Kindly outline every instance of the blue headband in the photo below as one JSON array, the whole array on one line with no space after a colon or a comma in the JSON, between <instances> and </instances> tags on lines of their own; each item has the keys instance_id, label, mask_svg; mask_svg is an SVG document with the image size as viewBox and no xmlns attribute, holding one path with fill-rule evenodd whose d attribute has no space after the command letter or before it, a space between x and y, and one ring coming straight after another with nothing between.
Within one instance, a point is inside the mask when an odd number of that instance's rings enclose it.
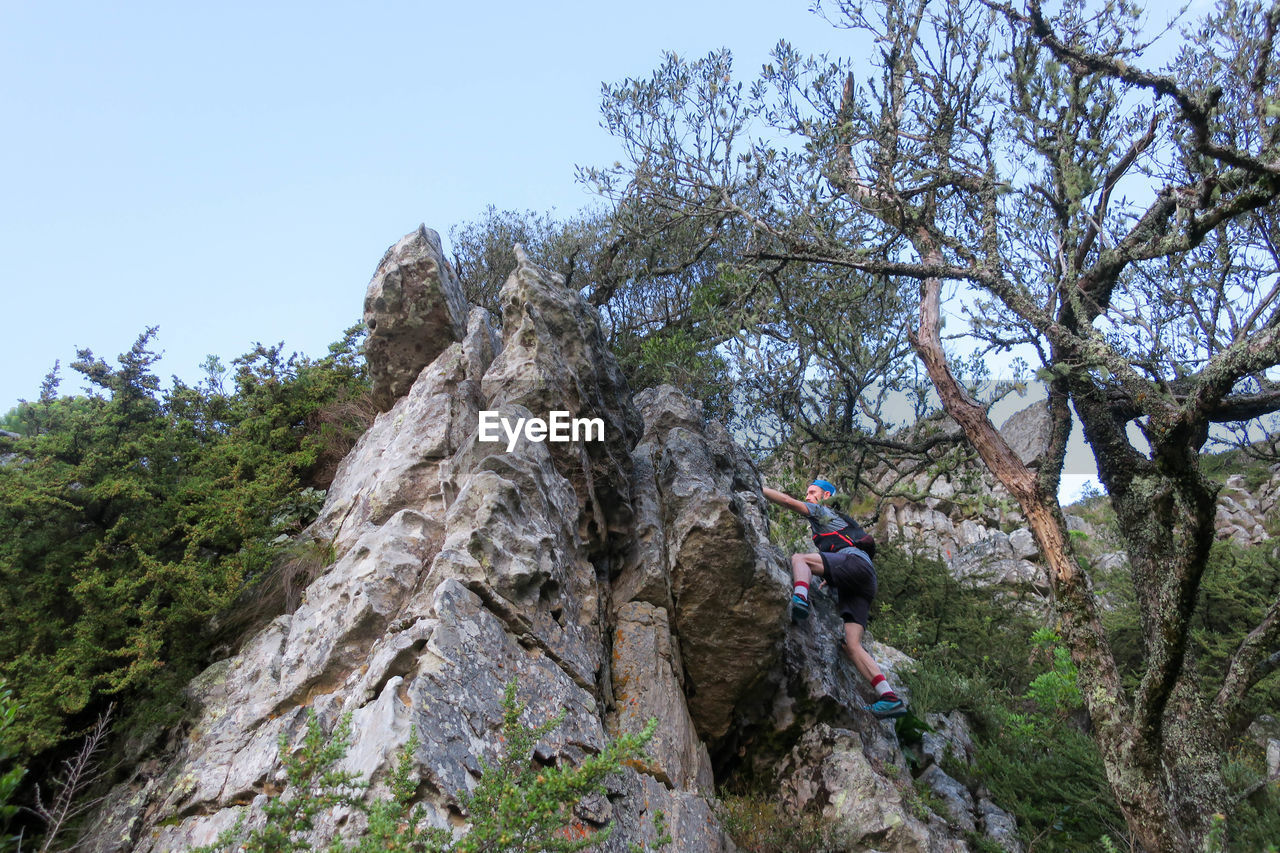
<instances>
[{"instance_id":1,"label":"blue headband","mask_svg":"<svg viewBox=\"0 0 1280 853\"><path fill-rule=\"evenodd\" d=\"M835 494L837 490L835 486L827 480L817 479L810 484L817 486L833 495Z\"/></svg>"}]
</instances>

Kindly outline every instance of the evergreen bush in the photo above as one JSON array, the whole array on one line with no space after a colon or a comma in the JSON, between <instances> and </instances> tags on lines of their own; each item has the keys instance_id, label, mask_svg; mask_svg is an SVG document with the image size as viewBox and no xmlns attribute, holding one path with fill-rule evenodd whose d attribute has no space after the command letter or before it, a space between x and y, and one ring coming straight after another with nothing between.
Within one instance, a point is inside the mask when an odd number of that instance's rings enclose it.
<instances>
[{"instance_id":1,"label":"evergreen bush","mask_svg":"<svg viewBox=\"0 0 1280 853\"><path fill-rule=\"evenodd\" d=\"M361 330L354 326L326 357L315 361L260 345L225 369L213 358L206 362L207 380L193 387L176 380L166 392L155 373L154 329L147 329L113 367L83 349L73 367L87 382L84 395L57 396L57 375L47 378L38 401L17 407L23 436L5 441L12 455L0 473L0 613L0 673L21 701L10 734L24 758L35 758L84 730L113 697L133 711L122 730L133 733L174 716L183 685L208 662L211 620L232 602L245 584L267 576L279 553L278 543L313 518L321 493L304 489L323 445L318 412L343 395L359 394L366 384L358 349ZM57 756L44 756L42 764L56 764Z\"/></svg>"},{"instance_id":2,"label":"evergreen bush","mask_svg":"<svg viewBox=\"0 0 1280 853\"><path fill-rule=\"evenodd\" d=\"M458 792L457 799L471 826L457 839L449 829L425 825L425 809L415 804L414 757L418 744L416 731L401 751L390 781L390 795L365 803L362 794L368 783L336 768L350 744L350 720L347 716L330 735L324 732L313 712L308 715L306 733L299 749L290 755L287 734L279 739L288 781L286 791L268 799L265 823L247 832L243 820L210 845L192 853L273 853L309 849L318 816L340 806L364 814L368 828L355 838L333 837L328 844L329 853L388 851L408 853L496 853L500 851L566 853L600 845L609 836L613 825L593 830L573 814L578 802L593 792L606 793L602 781L621 770L626 762L640 758L657 725L652 719L641 733L620 735L599 752L574 765L540 766L534 759L534 747L563 722L564 711L536 727L523 721L525 706L517 700L514 678L504 690L501 747L495 764L480 758L481 776L474 792ZM659 847L671 842L663 827L656 827Z\"/></svg>"}]
</instances>

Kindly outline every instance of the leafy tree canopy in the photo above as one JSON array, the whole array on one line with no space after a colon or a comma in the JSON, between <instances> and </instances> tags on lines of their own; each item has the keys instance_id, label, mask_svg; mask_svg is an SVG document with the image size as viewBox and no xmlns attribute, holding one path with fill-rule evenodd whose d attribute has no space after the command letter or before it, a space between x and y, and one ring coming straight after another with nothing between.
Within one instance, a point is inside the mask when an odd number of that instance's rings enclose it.
<instances>
[{"instance_id":1,"label":"leafy tree canopy","mask_svg":"<svg viewBox=\"0 0 1280 853\"><path fill-rule=\"evenodd\" d=\"M1202 848L1229 802L1219 758L1255 684L1280 664L1280 599L1273 598L1206 691L1199 682L1194 617L1214 535L1216 485L1200 469L1200 453L1215 425L1233 425L1246 434L1280 410L1280 257L1275 253L1280 170L1280 73L1274 51L1280 4L1228 1L1184 33L1176 62L1158 71L1144 69L1142 13L1132 2L952 0L835 1L817 8L868 46L854 61L807 56L783 42L754 82L738 83L727 51L691 61L669 56L652 75L604 87L603 117L627 150L627 163L588 175L624 209L649 211L652 239L677 223L729 238L741 315L756 324L734 335L748 349L768 354L769 316L803 318L776 326L776 361L760 359L769 376L850 379L851 398L773 394L792 405L776 414L801 437L812 423L842 425L842 412L875 407L866 365L899 366L909 345L934 391L971 446L1021 506L1050 566L1063 639L1077 667L1109 782L1137 843L1154 851ZM1085 565L1077 557L1056 499L1074 410L1082 424L1128 551L1142 634L1142 670L1134 687L1124 684ZM1048 450L1032 469L1006 443L973 393L968 346L977 357L1018 350L1037 360L1053 423ZM804 324L841 300L850 294L854 329L872 329L872 346L856 334L807 335ZM942 331L947 315L968 320L961 341Z\"/></svg>"}]
</instances>

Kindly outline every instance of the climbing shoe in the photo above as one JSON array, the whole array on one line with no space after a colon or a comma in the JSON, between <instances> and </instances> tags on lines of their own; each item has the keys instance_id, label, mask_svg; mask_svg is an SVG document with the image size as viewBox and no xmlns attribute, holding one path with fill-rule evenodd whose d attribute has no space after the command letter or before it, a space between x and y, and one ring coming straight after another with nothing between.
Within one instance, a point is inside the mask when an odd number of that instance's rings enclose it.
<instances>
[{"instance_id":1,"label":"climbing shoe","mask_svg":"<svg viewBox=\"0 0 1280 853\"><path fill-rule=\"evenodd\" d=\"M798 623L807 619L810 612L810 604L808 600L798 594L793 594L790 610L791 619L793 623Z\"/></svg>"},{"instance_id":2,"label":"climbing shoe","mask_svg":"<svg viewBox=\"0 0 1280 853\"><path fill-rule=\"evenodd\" d=\"M908 713L906 704L902 699L886 700L882 699L865 708L879 719L886 719L904 716Z\"/></svg>"}]
</instances>

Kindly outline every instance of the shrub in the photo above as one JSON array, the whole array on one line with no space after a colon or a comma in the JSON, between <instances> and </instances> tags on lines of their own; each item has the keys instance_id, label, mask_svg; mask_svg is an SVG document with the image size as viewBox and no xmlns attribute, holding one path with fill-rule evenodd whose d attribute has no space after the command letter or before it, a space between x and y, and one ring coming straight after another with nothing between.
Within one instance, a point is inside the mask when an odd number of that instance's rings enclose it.
<instances>
[{"instance_id":1,"label":"shrub","mask_svg":"<svg viewBox=\"0 0 1280 853\"><path fill-rule=\"evenodd\" d=\"M367 830L355 839L334 838L327 849L332 852L371 853L375 851L419 851L423 853L480 853L484 851L577 851L602 844L613 828L591 829L574 816L573 809L585 796L604 789L602 780L641 756L657 725L653 719L640 734L625 734L610 742L599 754L587 757L575 766L540 767L533 759L535 746L563 722L564 711L537 727L521 722L525 708L516 698L516 680L507 684L503 698L502 748L494 765L480 758L481 778L473 793L458 792L458 802L471 823L468 831L457 840L449 830L423 825L426 810L413 803L416 788L412 775L418 739L415 732L401 752L390 781L390 795L367 804L360 795L367 783L355 776L334 769L350 745L349 716L330 734L325 733L313 713L309 714L303 744L290 756L287 735L280 738L289 787L267 801L265 825L246 833L243 820L212 844L193 853L265 853L309 849L307 834L314 829L317 816L340 805L363 813L368 819Z\"/></svg>"},{"instance_id":2,"label":"shrub","mask_svg":"<svg viewBox=\"0 0 1280 853\"><path fill-rule=\"evenodd\" d=\"M785 813L775 796L764 792L753 792L742 794L724 794L716 805L716 813L724 830L740 848L751 853L804 853L842 849L848 846L840 842L840 833L818 814L806 813L797 817Z\"/></svg>"},{"instance_id":3,"label":"shrub","mask_svg":"<svg viewBox=\"0 0 1280 853\"><path fill-rule=\"evenodd\" d=\"M0 849L9 849L10 845L16 843L19 839L7 836L9 825L18 812L18 806L13 804L13 798L19 784L26 773L26 769L17 762L17 747L11 740L10 731L18 709L17 704L3 680L0 680Z\"/></svg>"},{"instance_id":4,"label":"shrub","mask_svg":"<svg viewBox=\"0 0 1280 853\"><path fill-rule=\"evenodd\" d=\"M208 662L211 620L233 602L245 582L264 576L276 562L278 538L290 536L314 517L322 493L302 489L319 457L316 412L342 394L356 393L365 385L356 327L320 361L284 355L280 347L260 346L233 362L233 390L224 389L225 371L214 357L205 363L209 378L196 388L177 381L169 392L160 390L151 328L112 366L83 349L73 368L89 382L86 395L58 398L56 374L47 378L38 401L18 407L24 435L5 442L15 459L0 469L0 613L0 673L23 700L9 732L24 757L33 758L66 742L117 696L132 713L121 728L128 734L174 718L181 687ZM51 753L30 764L56 764L59 756Z\"/></svg>"}]
</instances>

